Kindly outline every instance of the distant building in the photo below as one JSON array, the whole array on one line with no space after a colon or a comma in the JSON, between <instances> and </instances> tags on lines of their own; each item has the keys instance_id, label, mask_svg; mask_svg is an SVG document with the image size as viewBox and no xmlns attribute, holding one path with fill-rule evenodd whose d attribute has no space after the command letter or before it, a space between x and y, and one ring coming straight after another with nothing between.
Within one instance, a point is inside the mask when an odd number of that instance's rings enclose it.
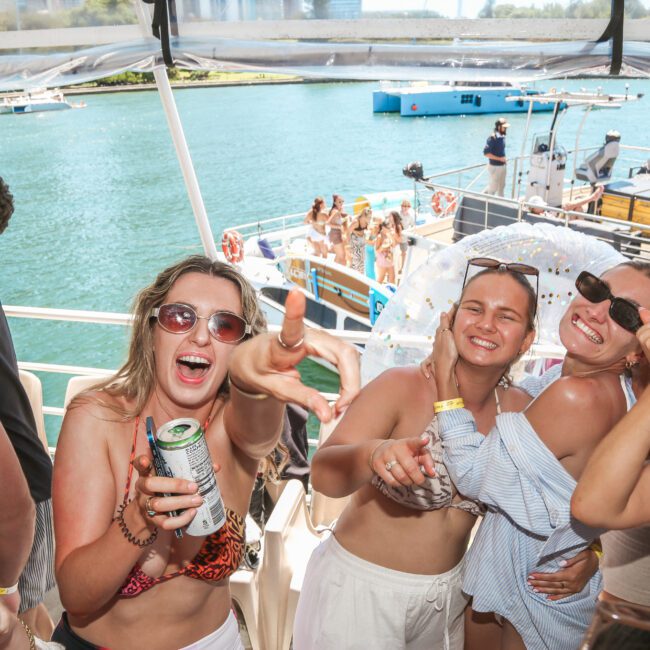
<instances>
[{"instance_id":1,"label":"distant building","mask_svg":"<svg viewBox=\"0 0 650 650\"><path fill-rule=\"evenodd\" d=\"M355 19L360 18L362 11L362 0L329 0L329 18L336 19Z\"/></svg>"},{"instance_id":2,"label":"distant building","mask_svg":"<svg viewBox=\"0 0 650 650\"><path fill-rule=\"evenodd\" d=\"M182 0L176 4L178 13L190 18L205 20L230 21L265 20L277 20L285 18L302 18L307 12L309 3L304 0Z\"/></svg>"}]
</instances>

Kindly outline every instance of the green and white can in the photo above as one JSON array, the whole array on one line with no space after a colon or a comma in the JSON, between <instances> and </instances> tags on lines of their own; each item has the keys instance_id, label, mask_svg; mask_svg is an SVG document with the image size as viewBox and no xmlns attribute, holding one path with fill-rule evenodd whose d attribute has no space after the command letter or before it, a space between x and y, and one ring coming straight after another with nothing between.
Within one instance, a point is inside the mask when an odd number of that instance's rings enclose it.
<instances>
[{"instance_id":1,"label":"green and white can","mask_svg":"<svg viewBox=\"0 0 650 650\"><path fill-rule=\"evenodd\" d=\"M195 482L198 486L198 493L203 497L203 504L197 508L197 514L185 530L189 535L198 536L208 535L220 529L226 520L224 507L205 436L199 422L192 418L178 418L163 425L157 430L156 441L161 454L172 476Z\"/></svg>"}]
</instances>

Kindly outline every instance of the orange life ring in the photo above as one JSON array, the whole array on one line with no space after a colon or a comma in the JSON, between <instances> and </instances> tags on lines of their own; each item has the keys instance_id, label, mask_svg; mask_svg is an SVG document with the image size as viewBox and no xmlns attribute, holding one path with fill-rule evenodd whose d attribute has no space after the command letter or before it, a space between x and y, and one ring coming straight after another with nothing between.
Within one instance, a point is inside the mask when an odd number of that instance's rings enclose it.
<instances>
[{"instance_id":1,"label":"orange life ring","mask_svg":"<svg viewBox=\"0 0 650 650\"><path fill-rule=\"evenodd\" d=\"M242 236L238 231L232 230L225 230L223 234L221 243L223 252L228 262L235 264L240 263L244 257L244 241Z\"/></svg>"},{"instance_id":2,"label":"orange life ring","mask_svg":"<svg viewBox=\"0 0 650 650\"><path fill-rule=\"evenodd\" d=\"M431 206L435 215L440 216L445 216L451 213L455 210L457 203L456 197L453 193L441 190L434 192L431 199Z\"/></svg>"}]
</instances>

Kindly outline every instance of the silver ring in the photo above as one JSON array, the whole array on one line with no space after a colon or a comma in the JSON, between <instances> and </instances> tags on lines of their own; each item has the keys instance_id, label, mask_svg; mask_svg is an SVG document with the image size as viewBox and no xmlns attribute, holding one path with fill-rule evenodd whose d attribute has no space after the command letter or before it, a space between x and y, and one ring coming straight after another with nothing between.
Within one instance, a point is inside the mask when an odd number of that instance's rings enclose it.
<instances>
[{"instance_id":1,"label":"silver ring","mask_svg":"<svg viewBox=\"0 0 650 650\"><path fill-rule=\"evenodd\" d=\"M295 344L291 345L286 344L282 338L281 333L279 331L277 338L280 345L285 349L290 350L294 350L301 346L304 342L304 336L299 339Z\"/></svg>"},{"instance_id":2,"label":"silver ring","mask_svg":"<svg viewBox=\"0 0 650 650\"><path fill-rule=\"evenodd\" d=\"M146 498L145 504L145 508L147 516L151 518L156 516L158 513L154 510L153 510L151 505L151 501L153 497L150 496Z\"/></svg>"},{"instance_id":3,"label":"silver ring","mask_svg":"<svg viewBox=\"0 0 650 650\"><path fill-rule=\"evenodd\" d=\"M396 460L390 460L392 461L388 461L385 466L386 470L390 472L394 466L398 464L398 461Z\"/></svg>"},{"instance_id":4,"label":"silver ring","mask_svg":"<svg viewBox=\"0 0 650 650\"><path fill-rule=\"evenodd\" d=\"M451 331L451 328L444 328L440 330L441 332L442 334L442 332Z\"/></svg>"}]
</instances>

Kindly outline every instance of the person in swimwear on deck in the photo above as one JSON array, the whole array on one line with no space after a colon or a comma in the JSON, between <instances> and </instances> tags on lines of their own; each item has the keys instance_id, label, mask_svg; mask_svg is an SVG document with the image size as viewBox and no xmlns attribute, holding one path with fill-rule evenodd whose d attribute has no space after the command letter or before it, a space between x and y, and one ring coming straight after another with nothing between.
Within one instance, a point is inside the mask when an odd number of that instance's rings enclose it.
<instances>
[{"instance_id":1,"label":"person in swimwear on deck","mask_svg":"<svg viewBox=\"0 0 650 650\"><path fill-rule=\"evenodd\" d=\"M650 265L640 262L625 262L611 269L600 278L583 271L575 282L579 293L560 322L560 337L568 352L562 365L552 367L542 378L525 382L522 387L536 398L524 413L500 414L489 436L480 435L479 430L487 431L468 410L458 407L442 412L438 418L445 462L455 483L463 493L488 505L488 510L468 554L463 590L473 597L472 606L475 612L495 612L505 619L502 631L492 630L498 638L491 646L487 641L489 627L485 627L476 646L507 649L576 650L590 622L601 585L598 573L581 593L571 596L564 582L554 586L555 602L551 603L538 592L549 583L539 572L556 570L575 550L587 548L600 532L577 524L570 516L569 503L576 484L594 448L627 411L634 399L630 381L622 374L643 356L635 333L641 325L639 307L650 305ZM463 394L464 380L454 372L459 353L443 316L433 355L439 399L452 400ZM488 360L499 346L485 345L482 353Z\"/></svg>"},{"instance_id":2,"label":"person in swimwear on deck","mask_svg":"<svg viewBox=\"0 0 650 650\"><path fill-rule=\"evenodd\" d=\"M308 355L324 356L340 370L342 394L333 411L342 411L354 396L359 384L357 352L324 332L303 329L304 295L290 291L281 334L264 334L265 323L254 289L235 267L195 255L164 270L135 300L132 338L127 362L112 379L77 397L68 408L58 443L54 474L56 569L61 600L66 610L53 638L72 650L79 648L111 648L115 650L241 649L237 622L232 614L228 578L239 566L244 547L244 519L260 461L273 451L282 428L285 402L290 401L310 407L322 421L332 418L333 410L318 392L301 384L295 365ZM218 481L228 517L223 527L206 537L174 536L173 530L188 526L202 501L196 484L180 478L155 477L145 433L145 418L151 415L158 426L178 417L192 417L202 424L213 461L221 465Z\"/></svg>"},{"instance_id":3,"label":"person in swimwear on deck","mask_svg":"<svg viewBox=\"0 0 650 650\"><path fill-rule=\"evenodd\" d=\"M314 255L327 258L328 252L327 237L325 229L327 218L327 214L325 210L326 205L323 197L316 197L312 206L306 215L305 221L309 226L307 234L307 239L312 246Z\"/></svg>"},{"instance_id":4,"label":"person in swimwear on deck","mask_svg":"<svg viewBox=\"0 0 650 650\"><path fill-rule=\"evenodd\" d=\"M336 428L311 461L313 488L331 497L353 496L335 526L334 533L314 551L306 571L295 620L293 647L297 650L336 650L463 649L463 612L467 601L460 590L464 555L480 506L457 492L444 465L433 405L437 398L435 380L415 366L386 370L362 390ZM464 287L452 333L461 351L460 374L468 379L468 388L464 395L480 422L490 427L499 411L522 410L531 399L522 391L498 385L515 359L528 349L534 337L536 294L523 273L514 270L501 273L494 269L484 269ZM492 325L498 331L502 346L487 364L472 340ZM596 567L577 566L562 576L580 591ZM514 266L535 273L531 267Z\"/></svg>"}]
</instances>

